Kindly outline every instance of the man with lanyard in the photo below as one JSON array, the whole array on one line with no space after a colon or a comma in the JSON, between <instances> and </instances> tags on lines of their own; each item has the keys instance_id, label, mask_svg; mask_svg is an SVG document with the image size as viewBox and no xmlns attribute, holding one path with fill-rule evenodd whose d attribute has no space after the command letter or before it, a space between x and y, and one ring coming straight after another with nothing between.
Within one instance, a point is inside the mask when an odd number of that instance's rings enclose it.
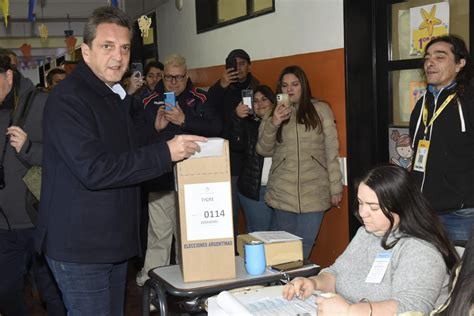
<instances>
[{"instance_id":1,"label":"man with lanyard","mask_svg":"<svg viewBox=\"0 0 474 316\"><path fill-rule=\"evenodd\" d=\"M428 86L425 94L417 103L411 115L410 122L410 134L415 155L413 164L412 177L439 215L452 240L469 240L473 228L474 220L474 153L474 89L470 84L473 74L472 66L466 46L463 40L455 36L450 35L434 39L426 46L424 60L424 70Z\"/></svg>"}]
</instances>

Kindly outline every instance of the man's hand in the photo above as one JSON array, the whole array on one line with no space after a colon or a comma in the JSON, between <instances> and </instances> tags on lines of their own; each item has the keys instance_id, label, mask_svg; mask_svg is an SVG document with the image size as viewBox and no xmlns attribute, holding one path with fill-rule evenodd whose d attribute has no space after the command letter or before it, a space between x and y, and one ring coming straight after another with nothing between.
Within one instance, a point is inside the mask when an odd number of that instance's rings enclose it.
<instances>
[{"instance_id":1,"label":"man's hand","mask_svg":"<svg viewBox=\"0 0 474 316\"><path fill-rule=\"evenodd\" d=\"M248 116L250 112L250 111L249 107L241 102L240 102L236 108L235 111L236 115L240 118L244 118Z\"/></svg>"},{"instance_id":2,"label":"man's hand","mask_svg":"<svg viewBox=\"0 0 474 316\"><path fill-rule=\"evenodd\" d=\"M16 152L19 153L27 140L27 133L21 128L17 126L11 126L7 128L7 133L5 134L9 136L10 145L15 148Z\"/></svg>"},{"instance_id":3,"label":"man's hand","mask_svg":"<svg viewBox=\"0 0 474 316\"><path fill-rule=\"evenodd\" d=\"M220 84L222 88L226 88L232 83L238 82L238 72L232 68L228 68L230 69L226 69L222 76L220 80Z\"/></svg>"},{"instance_id":4,"label":"man's hand","mask_svg":"<svg viewBox=\"0 0 474 316\"><path fill-rule=\"evenodd\" d=\"M180 161L189 157L195 153L200 151L200 146L195 142L207 142L207 138L199 136L193 135L177 135L172 139L167 142L170 152L171 156L171 160L175 162Z\"/></svg>"},{"instance_id":5,"label":"man's hand","mask_svg":"<svg viewBox=\"0 0 474 316\"><path fill-rule=\"evenodd\" d=\"M154 123L155 129L158 133L159 132L167 127L167 126L169 122L165 117L165 107L161 105L157 112L157 114L155 120L155 125Z\"/></svg>"},{"instance_id":6,"label":"man's hand","mask_svg":"<svg viewBox=\"0 0 474 316\"><path fill-rule=\"evenodd\" d=\"M185 116L178 103L177 101L175 107L169 106L170 110L165 110L164 115L166 119L167 120L172 123L176 125L181 126L185 121Z\"/></svg>"}]
</instances>

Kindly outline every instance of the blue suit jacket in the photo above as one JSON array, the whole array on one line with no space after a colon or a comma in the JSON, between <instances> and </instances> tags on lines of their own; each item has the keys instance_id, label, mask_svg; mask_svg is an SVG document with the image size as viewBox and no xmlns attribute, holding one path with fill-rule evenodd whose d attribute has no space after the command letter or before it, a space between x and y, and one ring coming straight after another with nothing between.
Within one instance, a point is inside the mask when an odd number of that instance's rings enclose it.
<instances>
[{"instance_id":1,"label":"blue suit jacket","mask_svg":"<svg viewBox=\"0 0 474 316\"><path fill-rule=\"evenodd\" d=\"M137 254L139 250L139 217L140 199L139 184L143 181L156 177L172 169L171 157L166 143L140 144L149 136L142 107L129 95L123 100L99 79L94 74L86 64L80 63L72 74L58 85L49 96L45 109L43 123L43 169L42 188L37 230L36 248L56 260L81 263L106 263L123 261Z\"/></svg>"}]
</instances>

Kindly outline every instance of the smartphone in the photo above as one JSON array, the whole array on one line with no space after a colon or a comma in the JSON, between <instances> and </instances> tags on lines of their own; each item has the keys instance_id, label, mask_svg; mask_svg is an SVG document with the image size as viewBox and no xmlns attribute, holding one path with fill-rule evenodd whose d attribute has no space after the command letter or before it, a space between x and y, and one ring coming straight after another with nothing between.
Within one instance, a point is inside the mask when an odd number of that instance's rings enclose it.
<instances>
[{"instance_id":1,"label":"smartphone","mask_svg":"<svg viewBox=\"0 0 474 316\"><path fill-rule=\"evenodd\" d=\"M285 106L289 106L289 95L285 93L279 93L281 94L277 94L277 104L284 104Z\"/></svg>"},{"instance_id":2,"label":"smartphone","mask_svg":"<svg viewBox=\"0 0 474 316\"><path fill-rule=\"evenodd\" d=\"M253 90L244 89L243 91L242 89L242 103L248 106L248 107L252 112L253 108Z\"/></svg>"},{"instance_id":3,"label":"smartphone","mask_svg":"<svg viewBox=\"0 0 474 316\"><path fill-rule=\"evenodd\" d=\"M171 110L171 107L175 107L176 106L176 102L175 93L173 92L165 92L164 95L164 101L166 104L165 110Z\"/></svg>"},{"instance_id":4,"label":"smartphone","mask_svg":"<svg viewBox=\"0 0 474 316\"><path fill-rule=\"evenodd\" d=\"M141 73L139 74L143 74L143 67L142 63L131 63L130 68L131 73L134 74L138 71L139 72Z\"/></svg>"},{"instance_id":5,"label":"smartphone","mask_svg":"<svg viewBox=\"0 0 474 316\"><path fill-rule=\"evenodd\" d=\"M232 71L237 71L237 63L236 58L226 58L226 69L228 69L232 68L234 70Z\"/></svg>"},{"instance_id":6,"label":"smartphone","mask_svg":"<svg viewBox=\"0 0 474 316\"><path fill-rule=\"evenodd\" d=\"M270 266L270 269L281 272L285 272L305 267L309 267L316 264L311 262L308 260L299 260L297 261L289 262Z\"/></svg>"}]
</instances>

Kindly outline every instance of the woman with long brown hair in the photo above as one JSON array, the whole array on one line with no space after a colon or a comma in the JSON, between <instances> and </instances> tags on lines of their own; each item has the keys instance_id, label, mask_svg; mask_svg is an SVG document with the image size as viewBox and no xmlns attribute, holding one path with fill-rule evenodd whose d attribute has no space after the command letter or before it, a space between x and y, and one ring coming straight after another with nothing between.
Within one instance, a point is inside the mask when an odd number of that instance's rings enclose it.
<instances>
[{"instance_id":1,"label":"woman with long brown hair","mask_svg":"<svg viewBox=\"0 0 474 316\"><path fill-rule=\"evenodd\" d=\"M283 70L278 80L277 93L287 95L288 102L279 102L272 114L264 119L259 129L259 140L257 144L257 152L263 156L272 156L272 166L270 172L265 200L275 211L278 229L292 233L303 238L303 254L305 258L309 257L312 247L317 235L325 211L334 206L338 206L341 200L342 188L341 175L337 159L339 150L339 146L334 116L328 104L317 100L312 97L307 77L303 70L297 66L289 66Z\"/></svg>"}]
</instances>

